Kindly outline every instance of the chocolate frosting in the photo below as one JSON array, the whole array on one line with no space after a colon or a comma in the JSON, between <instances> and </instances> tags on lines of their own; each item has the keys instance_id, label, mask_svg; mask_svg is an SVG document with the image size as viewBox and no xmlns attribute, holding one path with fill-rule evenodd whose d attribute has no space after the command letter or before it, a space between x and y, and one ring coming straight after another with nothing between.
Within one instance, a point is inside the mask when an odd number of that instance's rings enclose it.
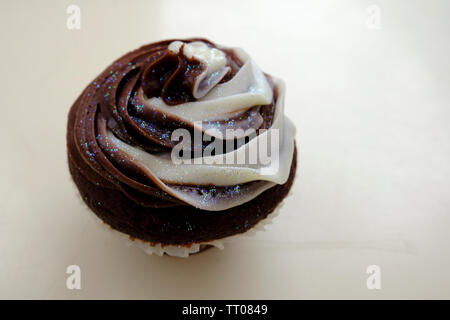
<instances>
[{"instance_id":1,"label":"chocolate frosting","mask_svg":"<svg viewBox=\"0 0 450 320\"><path fill-rule=\"evenodd\" d=\"M119 190L130 199L142 206L153 207L165 207L187 205L186 201L163 188L160 180L156 178L135 158L118 146L122 143L144 151L151 155L158 155L170 152L177 142L171 140L171 134L175 129L184 128L193 134L197 129L188 118L154 107L151 102L156 99L166 106L172 108L184 108L184 104L200 101L194 97L193 87L196 80L206 67L200 60L185 55L182 49L178 53L168 50L169 45L175 40L167 40L144 46L125 55L114 62L84 90L72 107L69 126L73 126L73 136L68 136L68 146L70 159L89 181L97 185ZM237 112L225 113L216 119L204 119L204 130L213 127L223 129L253 129L270 128L274 118L278 96L278 87L270 76L264 75L265 79L270 86L272 101L263 105L253 105ZM172 189L199 196L215 197L224 201L237 190L241 193L265 190L272 185L264 181L253 181L227 186L220 186L208 184L179 184L170 181L166 182ZM220 47L206 39L185 39L180 41L186 44L200 41L212 48L217 48L226 54L226 73L217 84L225 84L232 81L245 63L234 49Z\"/></svg>"}]
</instances>

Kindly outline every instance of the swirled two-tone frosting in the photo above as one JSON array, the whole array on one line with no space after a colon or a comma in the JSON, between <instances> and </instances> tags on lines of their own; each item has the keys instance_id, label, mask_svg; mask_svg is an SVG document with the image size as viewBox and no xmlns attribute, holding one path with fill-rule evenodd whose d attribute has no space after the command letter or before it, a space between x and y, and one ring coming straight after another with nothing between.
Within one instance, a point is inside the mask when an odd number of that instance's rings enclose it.
<instances>
[{"instance_id":1,"label":"swirled two-tone frosting","mask_svg":"<svg viewBox=\"0 0 450 320\"><path fill-rule=\"evenodd\" d=\"M262 72L253 60L242 49L221 47L205 39L188 39L184 40L170 40L147 45L125 55L111 65L87 87L75 104L76 110L73 142L76 146L78 156L92 173L89 178L98 185L119 189L128 197L140 205L151 207L164 207L188 205L207 211L220 211L237 206L249 201L276 184L282 184L287 181L293 157L295 127L283 113L285 88L283 82ZM205 133L213 142L245 141L235 144L230 152L203 156L202 163L177 163L171 160L171 151L179 144L172 136L177 129L184 129L192 134ZM242 157L248 154L254 145L267 138L279 140L279 156L277 162L257 163L252 165L232 164L222 160L226 157ZM249 129L257 130L258 134L252 138L244 136ZM230 137L226 135L227 129L243 133ZM199 149L205 150L211 142L203 141ZM190 151L195 154L195 144Z\"/></svg>"}]
</instances>

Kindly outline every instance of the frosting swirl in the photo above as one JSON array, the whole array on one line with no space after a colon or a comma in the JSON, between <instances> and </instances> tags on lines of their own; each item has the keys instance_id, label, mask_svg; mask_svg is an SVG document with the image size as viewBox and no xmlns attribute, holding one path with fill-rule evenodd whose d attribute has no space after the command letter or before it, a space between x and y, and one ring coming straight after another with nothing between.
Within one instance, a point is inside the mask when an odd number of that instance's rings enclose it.
<instances>
[{"instance_id":1,"label":"frosting swirl","mask_svg":"<svg viewBox=\"0 0 450 320\"><path fill-rule=\"evenodd\" d=\"M179 205L190 205L206 211L220 211L245 203L276 184L283 184L287 180L294 150L294 126L284 115L284 85L282 81L263 73L249 56L242 49L221 47L205 39L188 39L184 40L169 40L146 45L121 57L112 64L87 87L74 104L75 115L73 135L69 140L69 156L93 183L119 189L128 197L140 205L151 207L163 207ZM178 142L172 139L173 132L181 127L194 135L199 132L206 134L215 142L226 144L231 140L239 141L230 153L210 155L207 164L174 164L170 157L171 152ZM217 160L231 155L238 157L247 153L258 140L269 137L278 138L275 134L279 130L280 149L279 162L274 172L273 164L267 165L258 163L254 166L230 165ZM251 139L244 133L248 130L266 129ZM192 146L191 153L195 153L197 147L204 151L211 142L202 142L201 146ZM240 133L230 138L226 136L227 129L233 129Z\"/></svg>"}]
</instances>

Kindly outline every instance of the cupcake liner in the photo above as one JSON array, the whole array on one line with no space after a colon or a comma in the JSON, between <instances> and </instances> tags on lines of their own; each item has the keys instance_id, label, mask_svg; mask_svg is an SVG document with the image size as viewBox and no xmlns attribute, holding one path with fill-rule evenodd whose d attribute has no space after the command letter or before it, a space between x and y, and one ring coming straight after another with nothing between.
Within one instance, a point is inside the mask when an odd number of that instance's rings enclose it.
<instances>
[{"instance_id":1,"label":"cupcake liner","mask_svg":"<svg viewBox=\"0 0 450 320\"><path fill-rule=\"evenodd\" d=\"M187 258L192 254L198 253L203 246L211 246L222 250L225 248L225 244L233 242L239 239L250 237L254 235L259 231L265 231L266 226L273 223L273 219L278 216L281 208L284 204L282 201L267 217L260 221L253 227L245 232L227 237L210 241L194 243L188 246L178 245L172 245L154 244L138 239L131 240L129 237L122 233L121 234L126 237L127 245L130 246L136 246L143 250L148 254L154 254L161 256L165 254L176 257ZM109 228L116 233L119 231Z\"/></svg>"},{"instance_id":2,"label":"cupcake liner","mask_svg":"<svg viewBox=\"0 0 450 320\"><path fill-rule=\"evenodd\" d=\"M280 213L281 208L284 206L286 199L293 195L292 187L288 194L268 216L260 221L250 229L245 232L230 236L210 241L194 243L187 246L185 245L166 245L159 243L152 243L135 238L131 240L130 236L113 228L98 217L86 204L79 193L78 193L80 201L85 207L89 213L89 216L97 223L101 225L117 236L122 237L127 247L136 246L150 255L154 254L162 257L164 254L175 257L186 258L193 254L199 253L204 246L211 246L222 250L225 248L225 244L233 242L237 240L252 237L259 231L265 231L267 226L273 223L273 219L277 217Z\"/></svg>"}]
</instances>

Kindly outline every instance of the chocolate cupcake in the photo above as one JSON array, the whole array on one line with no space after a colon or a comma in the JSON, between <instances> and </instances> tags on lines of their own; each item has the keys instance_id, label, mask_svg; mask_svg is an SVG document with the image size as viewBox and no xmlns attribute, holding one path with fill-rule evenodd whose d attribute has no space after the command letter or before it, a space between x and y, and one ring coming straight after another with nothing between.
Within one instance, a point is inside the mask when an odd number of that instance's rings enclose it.
<instances>
[{"instance_id":1,"label":"chocolate cupcake","mask_svg":"<svg viewBox=\"0 0 450 320\"><path fill-rule=\"evenodd\" d=\"M145 245L147 251L182 256L194 253L210 245L221 246L224 240L243 234L259 224L267 222L270 215L287 195L292 185L296 170L295 126L284 114L284 82L263 72L242 49L219 46L205 39L164 40L146 45L123 56L106 68L81 94L71 108L68 116L67 143L69 168L74 181L84 201L101 220L112 228Z\"/></svg>"}]
</instances>

